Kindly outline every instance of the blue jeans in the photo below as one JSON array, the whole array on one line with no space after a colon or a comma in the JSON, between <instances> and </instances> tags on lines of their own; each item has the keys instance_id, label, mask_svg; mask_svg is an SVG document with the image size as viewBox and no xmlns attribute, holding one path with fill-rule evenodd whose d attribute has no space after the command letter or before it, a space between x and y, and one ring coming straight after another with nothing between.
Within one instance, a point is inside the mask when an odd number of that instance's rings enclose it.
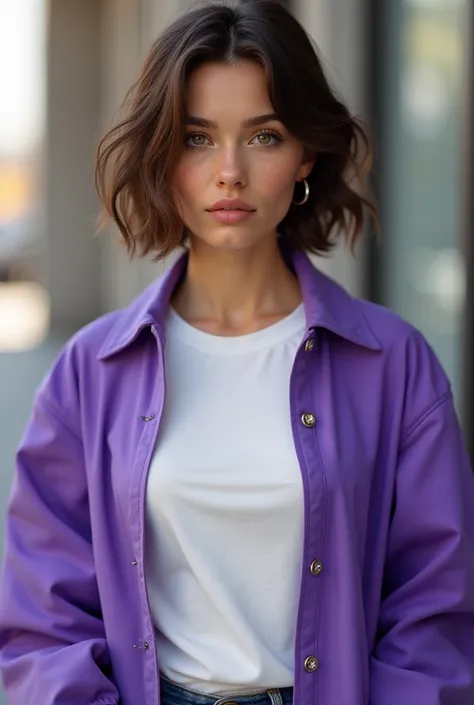
<instances>
[{"instance_id":1,"label":"blue jeans","mask_svg":"<svg viewBox=\"0 0 474 705\"><path fill-rule=\"evenodd\" d=\"M288 687L257 692L242 693L233 695L212 695L188 689L173 682L161 675L160 685L161 695L161 705L292 705L293 701L293 687Z\"/></svg>"}]
</instances>

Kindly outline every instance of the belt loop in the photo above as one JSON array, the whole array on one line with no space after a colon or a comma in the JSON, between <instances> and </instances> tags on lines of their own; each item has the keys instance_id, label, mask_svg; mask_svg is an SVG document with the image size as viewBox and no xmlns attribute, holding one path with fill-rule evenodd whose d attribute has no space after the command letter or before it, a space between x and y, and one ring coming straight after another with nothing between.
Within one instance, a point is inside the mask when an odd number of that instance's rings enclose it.
<instances>
[{"instance_id":1,"label":"belt loop","mask_svg":"<svg viewBox=\"0 0 474 705\"><path fill-rule=\"evenodd\" d=\"M283 699L281 693L279 689L271 689L273 690L268 690L267 693L271 701L272 705L283 705Z\"/></svg>"}]
</instances>

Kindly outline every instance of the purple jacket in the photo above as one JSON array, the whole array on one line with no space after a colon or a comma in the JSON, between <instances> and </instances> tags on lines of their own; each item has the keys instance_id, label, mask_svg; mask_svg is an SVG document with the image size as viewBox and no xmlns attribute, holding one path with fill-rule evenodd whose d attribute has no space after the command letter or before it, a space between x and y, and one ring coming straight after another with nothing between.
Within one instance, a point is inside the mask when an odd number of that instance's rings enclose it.
<instances>
[{"instance_id":1,"label":"purple jacket","mask_svg":"<svg viewBox=\"0 0 474 705\"><path fill-rule=\"evenodd\" d=\"M386 309L353 298L314 267L303 253L291 258L303 292L308 327L294 362L290 391L291 423L304 484L305 530L295 654L295 705L472 705L474 701L474 484L455 413L448 379L421 334ZM21 446L7 522L7 544L1 588L0 621L0 666L11 705L159 705L159 675L144 573L144 501L148 464L159 428L165 393L164 320L171 293L187 264L186 254L126 309L106 315L82 330L67 344L36 395L33 413Z\"/></svg>"}]
</instances>

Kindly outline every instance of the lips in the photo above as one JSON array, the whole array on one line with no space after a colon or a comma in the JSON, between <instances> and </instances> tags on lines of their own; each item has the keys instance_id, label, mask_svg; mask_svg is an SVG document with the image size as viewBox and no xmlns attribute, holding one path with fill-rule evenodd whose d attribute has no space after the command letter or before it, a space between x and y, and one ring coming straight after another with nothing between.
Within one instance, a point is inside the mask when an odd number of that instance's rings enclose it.
<instances>
[{"instance_id":1,"label":"lips","mask_svg":"<svg viewBox=\"0 0 474 705\"><path fill-rule=\"evenodd\" d=\"M217 209L209 212L209 216L219 223L227 224L228 225L240 223L252 217L255 212L254 210L232 209Z\"/></svg>"},{"instance_id":2,"label":"lips","mask_svg":"<svg viewBox=\"0 0 474 705\"><path fill-rule=\"evenodd\" d=\"M237 199L222 199L211 206L208 210L209 212L224 211L239 211L254 212L255 210L252 206L245 202L241 200Z\"/></svg>"}]
</instances>

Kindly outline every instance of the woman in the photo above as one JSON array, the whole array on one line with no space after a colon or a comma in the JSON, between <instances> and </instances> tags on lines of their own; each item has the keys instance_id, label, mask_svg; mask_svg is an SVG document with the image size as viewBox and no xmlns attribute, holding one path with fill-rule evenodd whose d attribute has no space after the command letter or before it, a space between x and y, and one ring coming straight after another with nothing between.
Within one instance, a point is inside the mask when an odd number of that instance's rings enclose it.
<instances>
[{"instance_id":1,"label":"woman","mask_svg":"<svg viewBox=\"0 0 474 705\"><path fill-rule=\"evenodd\" d=\"M255 0L231 4L220 2L190 11L174 23L153 46L119 125L101 142L96 170L99 192L130 250L160 258L186 246L172 267L126 309L108 314L83 329L67 344L37 394L32 417L18 453L18 467L10 505L0 613L0 663L10 705L157 705L271 705L471 705L474 697L474 487L446 376L421 334L387 310L354 298L313 267L305 252L327 253L342 228L354 244L371 203L358 176L363 130L331 90L309 40L300 25L277 3Z\"/></svg>"}]
</instances>

